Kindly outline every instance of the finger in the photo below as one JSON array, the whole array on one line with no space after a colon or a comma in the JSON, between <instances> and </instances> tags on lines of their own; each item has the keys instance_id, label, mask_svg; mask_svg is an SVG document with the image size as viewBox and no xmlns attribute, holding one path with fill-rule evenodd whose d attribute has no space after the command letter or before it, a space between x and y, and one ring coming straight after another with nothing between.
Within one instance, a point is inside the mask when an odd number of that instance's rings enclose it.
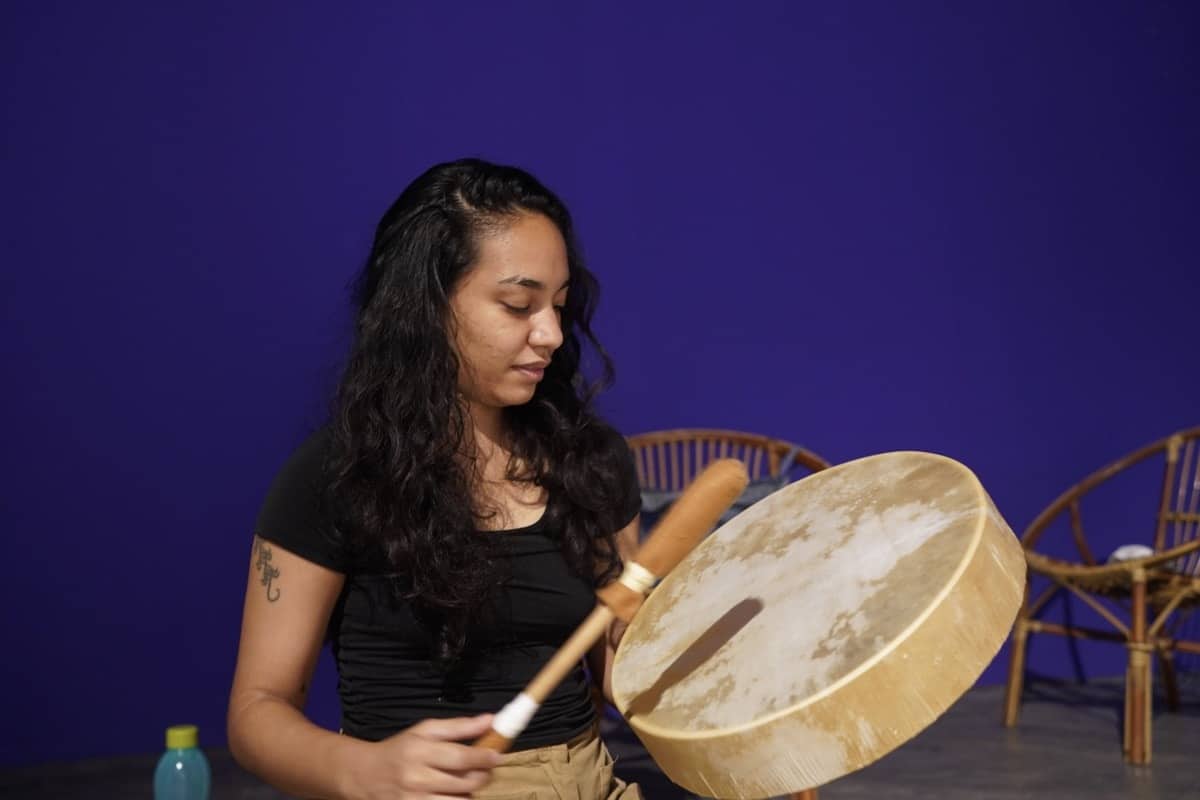
<instances>
[{"instance_id":1,"label":"finger","mask_svg":"<svg viewBox=\"0 0 1200 800\"><path fill-rule=\"evenodd\" d=\"M467 796L472 792L485 787L491 781L491 770L473 770L460 772L436 770L431 766L421 772L421 778L417 783L417 788L427 793L440 793Z\"/></svg>"},{"instance_id":2,"label":"finger","mask_svg":"<svg viewBox=\"0 0 1200 800\"><path fill-rule=\"evenodd\" d=\"M428 749L423 755L424 762L430 766L445 771L460 773L477 770L489 771L500 763L502 756L490 749L449 742L428 742Z\"/></svg>"},{"instance_id":3,"label":"finger","mask_svg":"<svg viewBox=\"0 0 1200 800\"><path fill-rule=\"evenodd\" d=\"M490 714L485 714L474 717L465 717L441 719L427 719L412 727L411 732L425 738L446 741L456 741L476 738L489 730L494 716Z\"/></svg>"}]
</instances>

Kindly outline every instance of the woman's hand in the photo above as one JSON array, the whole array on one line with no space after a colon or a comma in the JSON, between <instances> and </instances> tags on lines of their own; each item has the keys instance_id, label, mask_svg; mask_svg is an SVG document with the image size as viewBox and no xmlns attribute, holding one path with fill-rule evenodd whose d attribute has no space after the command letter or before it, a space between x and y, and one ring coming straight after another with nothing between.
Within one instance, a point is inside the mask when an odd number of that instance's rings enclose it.
<instances>
[{"instance_id":1,"label":"woman's hand","mask_svg":"<svg viewBox=\"0 0 1200 800\"><path fill-rule=\"evenodd\" d=\"M628 627L629 624L618 618L614 618L610 624L606 636L608 645L614 653L618 647Z\"/></svg>"},{"instance_id":2,"label":"woman's hand","mask_svg":"<svg viewBox=\"0 0 1200 800\"><path fill-rule=\"evenodd\" d=\"M368 800L437 800L441 798L466 798L489 782L492 770L500 761L500 755L490 750L459 743L480 737L490 728L493 716L489 714L469 718L427 719L388 739L368 745L367 756L351 768L352 797Z\"/></svg>"}]
</instances>

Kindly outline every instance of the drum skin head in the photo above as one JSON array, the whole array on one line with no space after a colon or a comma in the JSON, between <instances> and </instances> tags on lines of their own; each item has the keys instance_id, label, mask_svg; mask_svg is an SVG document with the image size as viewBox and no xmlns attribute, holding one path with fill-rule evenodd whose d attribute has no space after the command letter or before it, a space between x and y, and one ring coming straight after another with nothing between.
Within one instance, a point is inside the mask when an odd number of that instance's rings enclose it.
<instances>
[{"instance_id":1,"label":"drum skin head","mask_svg":"<svg viewBox=\"0 0 1200 800\"><path fill-rule=\"evenodd\" d=\"M689 791L715 798L763 798L819 786L872 763L927 727L973 684L1002 645L1014 621L1024 590L1025 562L1021 546L972 472L957 461L931 453L897 452L871 456L817 472L770 495L710 534L652 593L623 636L613 668L613 694L617 706L664 773Z\"/></svg>"}]
</instances>

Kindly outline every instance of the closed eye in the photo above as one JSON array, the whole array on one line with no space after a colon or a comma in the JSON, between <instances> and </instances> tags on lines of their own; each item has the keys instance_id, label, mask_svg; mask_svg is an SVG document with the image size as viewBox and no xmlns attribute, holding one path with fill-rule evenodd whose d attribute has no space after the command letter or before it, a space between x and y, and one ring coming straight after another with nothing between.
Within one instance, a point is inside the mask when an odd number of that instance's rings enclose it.
<instances>
[{"instance_id":1,"label":"closed eye","mask_svg":"<svg viewBox=\"0 0 1200 800\"><path fill-rule=\"evenodd\" d=\"M530 306L514 306L507 303L502 303L505 309L514 314L524 314L530 312Z\"/></svg>"}]
</instances>

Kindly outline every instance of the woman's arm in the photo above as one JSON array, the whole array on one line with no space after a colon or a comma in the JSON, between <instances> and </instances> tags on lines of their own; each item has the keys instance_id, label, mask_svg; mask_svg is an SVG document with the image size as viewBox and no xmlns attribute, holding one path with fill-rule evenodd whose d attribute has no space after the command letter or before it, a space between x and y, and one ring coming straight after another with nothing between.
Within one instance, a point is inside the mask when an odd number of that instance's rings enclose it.
<instances>
[{"instance_id":1,"label":"woman's arm","mask_svg":"<svg viewBox=\"0 0 1200 800\"><path fill-rule=\"evenodd\" d=\"M313 563L255 536L244 608L242 631L227 720L230 750L241 765L290 795L321 798L407 797L409 792L439 792L464 796L483 785L496 761L492 753L452 742L481 735L490 725L490 717L425 721L380 743L368 743L322 729L304 717L303 708L330 615L345 580L341 574Z\"/></svg>"},{"instance_id":2,"label":"woman's arm","mask_svg":"<svg viewBox=\"0 0 1200 800\"><path fill-rule=\"evenodd\" d=\"M346 789L337 782L354 743L309 722L302 712L330 614L345 580L341 574L312 563L256 536L253 543L236 669L228 708L227 725L230 750L241 765L288 793L305 796L340 797Z\"/></svg>"},{"instance_id":3,"label":"woman's arm","mask_svg":"<svg viewBox=\"0 0 1200 800\"><path fill-rule=\"evenodd\" d=\"M611 669L617 646L627 625L619 619L614 619L606 636L593 647L588 656L588 666L590 672L608 703L613 703L611 688ZM640 514L616 534L617 547L623 562L627 561L633 557L638 548L640 519Z\"/></svg>"}]
</instances>

